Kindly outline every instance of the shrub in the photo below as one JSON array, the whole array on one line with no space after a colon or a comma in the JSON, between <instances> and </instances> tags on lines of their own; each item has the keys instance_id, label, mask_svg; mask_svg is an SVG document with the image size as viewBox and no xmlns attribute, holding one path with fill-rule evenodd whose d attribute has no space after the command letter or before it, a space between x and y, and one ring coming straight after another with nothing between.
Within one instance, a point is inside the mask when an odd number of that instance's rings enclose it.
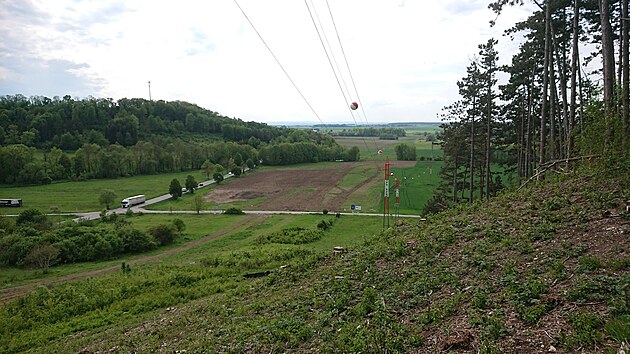
<instances>
[{"instance_id":1,"label":"shrub","mask_svg":"<svg viewBox=\"0 0 630 354\"><path fill-rule=\"evenodd\" d=\"M260 243L269 243L292 244L303 244L313 242L319 240L323 235L322 231L318 230L311 230L299 227L290 227L276 232L258 237L257 242Z\"/></svg>"},{"instance_id":2,"label":"shrub","mask_svg":"<svg viewBox=\"0 0 630 354\"><path fill-rule=\"evenodd\" d=\"M329 229L333 224L333 222L332 220L328 221L326 220L322 220L317 224L317 228L320 230L325 231Z\"/></svg>"},{"instance_id":3,"label":"shrub","mask_svg":"<svg viewBox=\"0 0 630 354\"><path fill-rule=\"evenodd\" d=\"M152 237L146 233L136 229L130 228L122 228L118 232L122 239L123 243L124 251L129 253L138 252L154 249L156 246L156 244Z\"/></svg>"},{"instance_id":4,"label":"shrub","mask_svg":"<svg viewBox=\"0 0 630 354\"><path fill-rule=\"evenodd\" d=\"M31 225L41 230L48 229L50 225L50 221L48 220L47 216L37 209L30 208L32 209L27 209L21 212L18 216L16 220L16 225L27 225L25 224Z\"/></svg>"},{"instance_id":5,"label":"shrub","mask_svg":"<svg viewBox=\"0 0 630 354\"><path fill-rule=\"evenodd\" d=\"M233 207L229 207L231 208L227 208L224 212L224 214L233 215L241 215L245 214L241 209Z\"/></svg>"},{"instance_id":6,"label":"shrub","mask_svg":"<svg viewBox=\"0 0 630 354\"><path fill-rule=\"evenodd\" d=\"M178 218L175 218L172 223L180 234L182 232L185 230L185 225L184 221Z\"/></svg>"},{"instance_id":7,"label":"shrub","mask_svg":"<svg viewBox=\"0 0 630 354\"><path fill-rule=\"evenodd\" d=\"M176 226L171 224L159 224L149 229L149 232L159 244L161 246L169 245L174 241L176 237L178 232Z\"/></svg>"}]
</instances>

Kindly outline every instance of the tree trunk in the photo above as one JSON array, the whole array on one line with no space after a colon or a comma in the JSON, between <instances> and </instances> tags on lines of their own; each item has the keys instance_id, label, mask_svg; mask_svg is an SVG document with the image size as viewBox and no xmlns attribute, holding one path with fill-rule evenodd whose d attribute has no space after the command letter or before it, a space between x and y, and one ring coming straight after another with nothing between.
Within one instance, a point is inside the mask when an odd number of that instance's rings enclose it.
<instances>
[{"instance_id":1,"label":"tree trunk","mask_svg":"<svg viewBox=\"0 0 630 354\"><path fill-rule=\"evenodd\" d=\"M471 149L470 156L470 179L469 183L470 193L469 203L471 204L473 203L474 187L474 168L475 134L475 123L476 101L476 97L473 97L473 113L471 117L470 141L471 146L470 151Z\"/></svg>"},{"instance_id":2,"label":"tree trunk","mask_svg":"<svg viewBox=\"0 0 630 354\"><path fill-rule=\"evenodd\" d=\"M567 143L568 125L567 121L568 111L567 87L566 76L566 51L562 49L562 56L560 56L560 47L557 40L552 26L551 28L553 41L554 50L556 58L557 68L559 73L560 83L560 93L561 97L556 97L556 99L561 98L562 102L561 121L558 125L558 128L562 131L558 134L560 150L558 152L561 158L565 156L565 143Z\"/></svg>"},{"instance_id":3,"label":"tree trunk","mask_svg":"<svg viewBox=\"0 0 630 354\"><path fill-rule=\"evenodd\" d=\"M572 43L571 79L571 94L570 111L568 119L568 126L567 137L568 135L567 151L566 155L567 159L572 157L573 147L574 142L573 131L576 119L576 113L577 77L579 65L579 5L578 0L574 0L574 5Z\"/></svg>"},{"instance_id":4,"label":"tree trunk","mask_svg":"<svg viewBox=\"0 0 630 354\"><path fill-rule=\"evenodd\" d=\"M549 72L549 57L551 37L550 30L551 12L549 0L545 1L545 43L543 69L543 80L542 101L541 110L540 133L539 158L539 167L543 165L546 161L546 124L547 104L547 100ZM538 178L542 180L542 173Z\"/></svg>"},{"instance_id":5,"label":"tree trunk","mask_svg":"<svg viewBox=\"0 0 630 354\"><path fill-rule=\"evenodd\" d=\"M525 166L525 113L525 97L521 92L520 98L519 111L520 121L520 125L518 135L518 145L519 145L517 157L518 175L518 184L521 185L521 180L524 176Z\"/></svg>"},{"instance_id":6,"label":"tree trunk","mask_svg":"<svg viewBox=\"0 0 630 354\"><path fill-rule=\"evenodd\" d=\"M602 47L603 73L603 84L604 104L608 121L611 119L610 115L614 108L614 91L615 71L614 64L615 64L612 27L610 21L610 14L608 0L599 0L600 17L602 36ZM608 127L610 135L612 132L612 127L610 124Z\"/></svg>"},{"instance_id":7,"label":"tree trunk","mask_svg":"<svg viewBox=\"0 0 630 354\"><path fill-rule=\"evenodd\" d=\"M630 114L629 109L630 101L629 97L630 91L630 84L629 49L630 24L629 13L629 0L622 0L622 9L621 13L622 21L622 52L623 50L622 61L623 74L622 77L622 117L624 124L624 129L622 139L622 145L623 151L628 151L630 148L629 138L630 132Z\"/></svg>"},{"instance_id":8,"label":"tree trunk","mask_svg":"<svg viewBox=\"0 0 630 354\"><path fill-rule=\"evenodd\" d=\"M457 203L458 183L458 167L459 169L458 161L459 163L457 154L454 158L454 162L453 181L453 195L452 199L453 203Z\"/></svg>"},{"instance_id":9,"label":"tree trunk","mask_svg":"<svg viewBox=\"0 0 630 354\"><path fill-rule=\"evenodd\" d=\"M551 156L552 162L558 158L557 151L557 137L558 135L556 129L557 128L556 121L557 93L556 81L555 76L555 63L552 52L550 52L549 63L549 77L550 81L549 84L550 88L549 109L549 124L550 128L549 135L549 141Z\"/></svg>"},{"instance_id":10,"label":"tree trunk","mask_svg":"<svg viewBox=\"0 0 630 354\"><path fill-rule=\"evenodd\" d=\"M533 83L535 79L535 74L533 70L531 80L527 89L528 103L527 121L526 146L526 155L525 159L526 167L525 177L528 178L532 175L532 163L534 159L533 156L532 137L533 115L532 117L533 105L533 98L532 89Z\"/></svg>"},{"instance_id":11,"label":"tree trunk","mask_svg":"<svg viewBox=\"0 0 630 354\"><path fill-rule=\"evenodd\" d=\"M491 171L490 172L491 158L491 132L492 110L492 73L491 68L488 73L487 94L487 123L485 159L485 170L486 178L485 182L486 190L486 199L489 199L490 193Z\"/></svg>"},{"instance_id":12,"label":"tree trunk","mask_svg":"<svg viewBox=\"0 0 630 354\"><path fill-rule=\"evenodd\" d=\"M479 166L479 184L480 196L480 200L483 200L484 196L484 179L485 173L484 168L484 164L480 163Z\"/></svg>"}]
</instances>

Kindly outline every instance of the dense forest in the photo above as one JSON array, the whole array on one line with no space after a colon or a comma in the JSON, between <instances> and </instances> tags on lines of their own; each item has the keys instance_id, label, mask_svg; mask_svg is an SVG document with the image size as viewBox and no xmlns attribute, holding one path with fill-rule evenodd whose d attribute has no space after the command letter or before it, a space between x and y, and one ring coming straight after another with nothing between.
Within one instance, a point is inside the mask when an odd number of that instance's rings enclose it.
<instances>
[{"instance_id":1,"label":"dense forest","mask_svg":"<svg viewBox=\"0 0 630 354\"><path fill-rule=\"evenodd\" d=\"M478 55L471 60L464 77L457 82L461 99L442 109L443 133L442 137L445 161L442 171L443 182L428 210L435 211L463 201L471 203L477 198L486 199L502 188L507 178L512 178L512 184L522 184L529 180L543 178L543 172L570 167L570 162L597 156L604 157L603 161L624 162L626 167L630 154L629 88L628 41L628 1L592 1L547 0L543 2L532 1L539 8L530 17L508 29L504 35L512 37L520 35L525 39L509 65L498 66L497 41L492 38L480 45ZM527 0L496 0L488 6L499 16L506 6L522 5ZM499 72L509 75L509 80L503 85L497 85Z\"/></svg>"},{"instance_id":2,"label":"dense forest","mask_svg":"<svg viewBox=\"0 0 630 354\"><path fill-rule=\"evenodd\" d=\"M0 172L0 183L15 184L49 183L54 180L104 178L197 169L201 169L204 163L220 164L230 171L234 165L244 165L247 161L272 165L339 160L353 161L359 159L358 149L343 150L331 136L311 131L277 127L225 117L190 103L182 102L151 101L142 99L122 99L118 100L89 98L76 100L67 95L62 98L28 97L17 95L0 97L0 165L5 166ZM38 151L43 151L43 158L39 157Z\"/></svg>"}]
</instances>

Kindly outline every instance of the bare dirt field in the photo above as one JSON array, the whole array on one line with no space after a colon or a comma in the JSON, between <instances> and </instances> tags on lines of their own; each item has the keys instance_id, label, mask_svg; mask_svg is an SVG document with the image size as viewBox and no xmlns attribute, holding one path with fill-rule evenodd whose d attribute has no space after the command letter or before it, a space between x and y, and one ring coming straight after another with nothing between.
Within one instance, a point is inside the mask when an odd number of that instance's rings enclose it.
<instances>
[{"instance_id":1,"label":"bare dirt field","mask_svg":"<svg viewBox=\"0 0 630 354\"><path fill-rule=\"evenodd\" d=\"M341 188L337 186L344 176L360 165L371 164L375 162L361 162L351 163L349 162L306 169L302 168L291 168L268 171L259 171L236 179L228 184L218 186L204 197L207 201L217 203L226 203L264 198L263 202L242 208L249 210L269 210L318 211L325 209L332 211L339 210L343 202L356 190L367 185L378 183L383 178L382 172L375 169L373 174L368 179L349 188ZM396 161L397 167L406 162Z\"/></svg>"}]
</instances>

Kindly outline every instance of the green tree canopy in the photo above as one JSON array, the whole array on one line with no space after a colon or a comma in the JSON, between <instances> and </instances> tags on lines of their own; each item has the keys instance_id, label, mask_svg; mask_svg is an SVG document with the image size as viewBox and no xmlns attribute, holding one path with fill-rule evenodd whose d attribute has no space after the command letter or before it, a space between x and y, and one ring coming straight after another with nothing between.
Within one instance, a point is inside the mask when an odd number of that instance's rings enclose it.
<instances>
[{"instance_id":1,"label":"green tree canopy","mask_svg":"<svg viewBox=\"0 0 630 354\"><path fill-rule=\"evenodd\" d=\"M170 183L169 190L169 194L171 194L171 198L175 200L182 196L182 188L180 183L178 179L173 179Z\"/></svg>"},{"instance_id":2,"label":"green tree canopy","mask_svg":"<svg viewBox=\"0 0 630 354\"><path fill-rule=\"evenodd\" d=\"M196 188L198 184L193 175L188 175L185 182L185 187L190 193L194 193L194 191Z\"/></svg>"},{"instance_id":3,"label":"green tree canopy","mask_svg":"<svg viewBox=\"0 0 630 354\"><path fill-rule=\"evenodd\" d=\"M115 203L117 195L111 190L107 189L102 191L99 197L99 202L101 205L105 205L106 209L109 210L111 205Z\"/></svg>"}]
</instances>

